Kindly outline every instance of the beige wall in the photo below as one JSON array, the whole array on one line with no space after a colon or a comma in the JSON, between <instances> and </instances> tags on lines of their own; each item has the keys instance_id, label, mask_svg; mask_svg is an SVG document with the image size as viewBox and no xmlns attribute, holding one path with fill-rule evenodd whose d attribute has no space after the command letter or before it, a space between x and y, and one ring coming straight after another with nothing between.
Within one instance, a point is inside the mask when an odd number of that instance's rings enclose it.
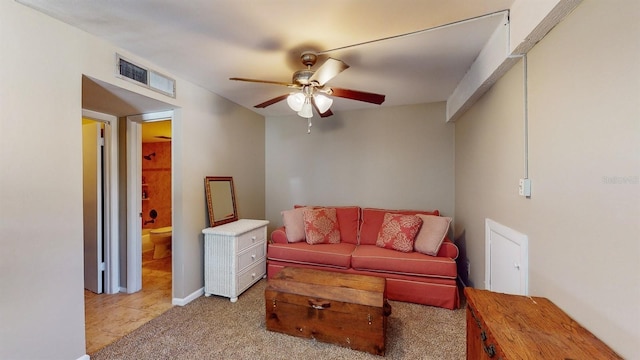
<instances>
[{"instance_id":1,"label":"beige wall","mask_svg":"<svg viewBox=\"0 0 640 360\"><path fill-rule=\"evenodd\" d=\"M357 205L366 207L426 209L438 209L445 215L453 215L454 125L445 123L445 103L436 103L336 113L334 116L322 119L314 116L311 134L307 134L307 121L295 115L281 118L268 118L266 128L267 219L271 221L271 228L282 225L280 211L291 208L295 204L334 205Z\"/></svg>"},{"instance_id":2,"label":"beige wall","mask_svg":"<svg viewBox=\"0 0 640 360\"><path fill-rule=\"evenodd\" d=\"M80 359L85 353L83 282L82 205L82 139L81 134L82 74L176 106L173 124L174 165L174 264L174 297L182 299L203 287L203 256L201 231L207 223L203 178L207 175L232 175L236 181L240 216L264 218L264 118L166 72L177 80L177 99L172 99L116 78L113 73L116 50L144 65L153 65L92 36L12 1L0 1L0 8L0 207L0 290L0 359Z\"/></svg>"},{"instance_id":3,"label":"beige wall","mask_svg":"<svg viewBox=\"0 0 640 360\"><path fill-rule=\"evenodd\" d=\"M484 288L484 218L490 218L529 236L529 291L531 295L547 297L625 357L631 359L640 356L640 176L640 51L638 19L640 4L634 0L608 2L586 0L529 52L528 59L529 106L529 174L532 181L532 196L529 200L517 195L517 185L524 172L522 104L522 61L517 65L456 123L456 230L464 235L462 241L471 264L473 286Z\"/></svg>"},{"instance_id":4,"label":"beige wall","mask_svg":"<svg viewBox=\"0 0 640 360\"><path fill-rule=\"evenodd\" d=\"M208 225L207 207L204 192L204 176L233 176L238 210L240 218L265 218L264 123L264 118L227 100L204 91L198 87L184 86L180 87L186 99L182 108L177 111L177 117L172 124L172 139L174 148L174 218L173 237L179 236L186 246L180 248L172 247L175 265L176 257L182 261L182 268L174 268L174 281L173 288L174 298L185 298L204 286L203 248L204 240L201 230ZM176 235L176 224L183 224Z\"/></svg>"}]
</instances>

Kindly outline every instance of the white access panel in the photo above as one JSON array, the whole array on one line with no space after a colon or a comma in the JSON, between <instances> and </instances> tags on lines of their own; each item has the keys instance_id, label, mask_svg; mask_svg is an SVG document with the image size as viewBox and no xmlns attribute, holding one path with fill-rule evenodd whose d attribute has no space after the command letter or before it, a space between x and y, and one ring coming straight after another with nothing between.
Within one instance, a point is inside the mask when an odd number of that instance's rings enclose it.
<instances>
[{"instance_id":1,"label":"white access panel","mask_svg":"<svg viewBox=\"0 0 640 360\"><path fill-rule=\"evenodd\" d=\"M486 219L485 223L486 255L485 284L487 289L496 292L520 295L528 295L528 237L512 229L498 223L490 219Z\"/></svg>"}]
</instances>

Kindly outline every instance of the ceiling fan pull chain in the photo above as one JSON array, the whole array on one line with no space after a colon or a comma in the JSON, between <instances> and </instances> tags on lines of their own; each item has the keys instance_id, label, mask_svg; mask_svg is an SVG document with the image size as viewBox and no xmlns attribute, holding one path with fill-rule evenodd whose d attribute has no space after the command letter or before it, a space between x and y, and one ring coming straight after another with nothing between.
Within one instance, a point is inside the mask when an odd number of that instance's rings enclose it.
<instances>
[{"instance_id":1,"label":"ceiling fan pull chain","mask_svg":"<svg viewBox=\"0 0 640 360\"><path fill-rule=\"evenodd\" d=\"M312 125L311 118L307 118L308 122L308 129L307 133L309 134L311 133L311 129Z\"/></svg>"}]
</instances>

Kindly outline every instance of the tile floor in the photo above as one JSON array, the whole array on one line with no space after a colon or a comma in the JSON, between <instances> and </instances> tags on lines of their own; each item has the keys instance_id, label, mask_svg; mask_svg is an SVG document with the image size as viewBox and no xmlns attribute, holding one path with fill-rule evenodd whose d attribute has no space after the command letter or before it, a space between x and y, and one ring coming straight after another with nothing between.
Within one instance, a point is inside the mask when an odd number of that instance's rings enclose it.
<instances>
[{"instance_id":1,"label":"tile floor","mask_svg":"<svg viewBox=\"0 0 640 360\"><path fill-rule=\"evenodd\" d=\"M129 333L172 307L171 282L171 257L156 260L152 259L153 251L143 253L142 291L132 294L102 294L98 295L85 289L85 326L87 354L91 354Z\"/></svg>"}]
</instances>

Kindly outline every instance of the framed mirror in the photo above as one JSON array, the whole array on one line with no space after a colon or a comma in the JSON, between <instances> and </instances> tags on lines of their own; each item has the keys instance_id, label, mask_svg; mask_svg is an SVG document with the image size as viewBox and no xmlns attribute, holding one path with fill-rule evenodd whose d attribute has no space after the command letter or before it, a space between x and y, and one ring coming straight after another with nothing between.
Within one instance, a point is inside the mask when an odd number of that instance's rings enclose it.
<instances>
[{"instance_id":1,"label":"framed mirror","mask_svg":"<svg viewBox=\"0 0 640 360\"><path fill-rule=\"evenodd\" d=\"M216 226L238 220L233 181L232 177L221 177L207 176L205 179L205 190L207 202L210 227Z\"/></svg>"}]
</instances>

